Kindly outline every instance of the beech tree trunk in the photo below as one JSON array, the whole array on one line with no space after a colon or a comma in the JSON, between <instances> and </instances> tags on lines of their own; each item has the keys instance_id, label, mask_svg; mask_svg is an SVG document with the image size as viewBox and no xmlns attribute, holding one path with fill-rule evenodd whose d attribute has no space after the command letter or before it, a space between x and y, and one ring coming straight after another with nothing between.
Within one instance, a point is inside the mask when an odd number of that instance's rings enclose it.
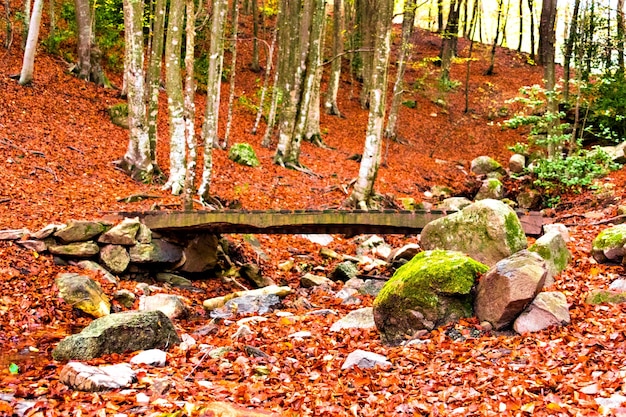
<instances>
[{"instance_id":1,"label":"beech tree trunk","mask_svg":"<svg viewBox=\"0 0 626 417\"><path fill-rule=\"evenodd\" d=\"M179 195L183 190L185 177L186 145L184 112L181 67L180 59L182 47L182 35L185 4L183 0L171 0L168 20L167 37L165 49L166 66L166 90L168 98L170 145L170 168L169 177L163 189L171 189L172 194Z\"/></svg>"},{"instance_id":2,"label":"beech tree trunk","mask_svg":"<svg viewBox=\"0 0 626 417\"><path fill-rule=\"evenodd\" d=\"M195 191L195 175L197 159L197 155L195 133L195 90L194 67L195 33L195 19L194 0L186 0L186 9L187 13L186 28L185 70L184 111L186 143L187 147L186 158L186 169L183 200L185 210L193 210L193 198Z\"/></svg>"},{"instance_id":3,"label":"beech tree trunk","mask_svg":"<svg viewBox=\"0 0 626 417\"><path fill-rule=\"evenodd\" d=\"M6 32L5 42L4 45L7 50L9 49L12 43L13 37L13 28L11 19L11 15L10 0L5 0L4 6L5 10L5 14L6 24L5 28Z\"/></svg>"},{"instance_id":4,"label":"beech tree trunk","mask_svg":"<svg viewBox=\"0 0 626 417\"><path fill-rule=\"evenodd\" d=\"M569 25L569 33L565 44L564 53L564 62L563 66L564 70L564 83L563 98L566 103L569 99L571 72L571 62L573 54L575 41L578 34L578 24L580 4L580 0L575 0L573 11Z\"/></svg>"},{"instance_id":5,"label":"beech tree trunk","mask_svg":"<svg viewBox=\"0 0 626 417\"><path fill-rule=\"evenodd\" d=\"M344 38L343 35L343 0L334 0L333 5L333 37L332 60L330 71L329 78L324 106L328 114L339 116L341 115L337 102L341 72L342 58Z\"/></svg>"},{"instance_id":6,"label":"beech tree trunk","mask_svg":"<svg viewBox=\"0 0 626 417\"><path fill-rule=\"evenodd\" d=\"M198 193L201 197L201 201L207 201L210 195L210 184L212 172L212 148L219 145L218 129L221 83L221 79L223 64L223 43L225 20L228 4L227 0L213 0L211 24L211 36L209 50L209 64L207 78L207 92L205 118L202 131L204 143L204 162L202 179Z\"/></svg>"},{"instance_id":7,"label":"beech tree trunk","mask_svg":"<svg viewBox=\"0 0 626 417\"><path fill-rule=\"evenodd\" d=\"M229 89L228 112L223 144L221 146L226 149L228 145L233 115L233 106L235 94L237 53L238 26L239 6L239 0L233 0L232 19L231 50L231 63L230 70Z\"/></svg>"},{"instance_id":8,"label":"beech tree trunk","mask_svg":"<svg viewBox=\"0 0 626 417\"><path fill-rule=\"evenodd\" d=\"M398 60L396 79L394 86L392 100L389 112L385 134L387 138L395 139L397 135L396 128L399 110L402 102L402 98L404 87L404 75L406 67L406 62L412 46L411 39L413 32L415 20L416 4L416 0L406 0L403 15L401 48Z\"/></svg>"},{"instance_id":9,"label":"beech tree trunk","mask_svg":"<svg viewBox=\"0 0 626 417\"><path fill-rule=\"evenodd\" d=\"M251 70L258 73L261 69L259 59L259 44L258 40L259 32L259 19L258 0L250 0L250 5L252 14L253 24L253 39L252 58L250 66Z\"/></svg>"},{"instance_id":10,"label":"beech tree trunk","mask_svg":"<svg viewBox=\"0 0 626 417\"><path fill-rule=\"evenodd\" d=\"M555 25L557 6L557 0L544 0L542 4L542 10L540 20L540 25L539 30L540 34L539 41L539 58L538 63L541 65L553 65L554 57L555 35Z\"/></svg>"},{"instance_id":11,"label":"beech tree trunk","mask_svg":"<svg viewBox=\"0 0 626 417\"><path fill-rule=\"evenodd\" d=\"M534 4L534 0L527 0L529 10L530 26L530 58L535 61L536 55L535 50L536 52L535 27L535 21Z\"/></svg>"},{"instance_id":12,"label":"beech tree trunk","mask_svg":"<svg viewBox=\"0 0 626 417\"><path fill-rule=\"evenodd\" d=\"M24 52L23 63L19 83L21 85L27 85L31 83L33 79L34 67L34 63L40 27L43 5L43 0L35 0L30 21L26 45Z\"/></svg>"},{"instance_id":13,"label":"beech tree trunk","mask_svg":"<svg viewBox=\"0 0 626 417\"><path fill-rule=\"evenodd\" d=\"M617 42L618 64L618 68L619 72L623 75L625 69L624 38L626 30L626 25L624 19L624 0L618 0L617 5Z\"/></svg>"},{"instance_id":14,"label":"beech tree trunk","mask_svg":"<svg viewBox=\"0 0 626 417\"><path fill-rule=\"evenodd\" d=\"M161 74L164 43L164 32L166 8L166 0L156 0L154 16L152 23L152 41L150 51L150 60L149 64L147 85L148 89L148 132L150 140L151 157L153 164L156 164L157 158L156 148L158 137L158 129L157 125L158 117L158 105L161 80Z\"/></svg>"},{"instance_id":15,"label":"beech tree trunk","mask_svg":"<svg viewBox=\"0 0 626 417\"><path fill-rule=\"evenodd\" d=\"M393 12L393 0L380 0L377 2L378 8L376 12L376 34L374 68L372 79L372 87L370 95L370 108L364 148L358 176L354 189L349 199L351 204L366 209L372 205L372 198L374 194L374 185L379 167L385 115L388 65L390 52L390 43Z\"/></svg>"},{"instance_id":16,"label":"beech tree trunk","mask_svg":"<svg viewBox=\"0 0 626 417\"><path fill-rule=\"evenodd\" d=\"M78 63L78 78L85 80L89 79L91 71L91 53L92 29L91 8L88 0L74 0L75 7L76 21L78 29L78 43L77 47Z\"/></svg>"},{"instance_id":17,"label":"beech tree trunk","mask_svg":"<svg viewBox=\"0 0 626 417\"><path fill-rule=\"evenodd\" d=\"M142 22L144 5L142 0L124 0L123 6L124 10L125 36L127 55L125 72L127 83L128 116L129 126L129 146L120 166L135 179L145 182L151 182L154 169L150 155L150 144L146 122L145 89L143 27Z\"/></svg>"},{"instance_id":18,"label":"beech tree trunk","mask_svg":"<svg viewBox=\"0 0 626 417\"><path fill-rule=\"evenodd\" d=\"M504 0L498 0L498 10L496 26L496 31L490 54L490 64L488 68L485 73L487 75L493 75L494 71L495 61L495 57L497 46L499 42L500 35L505 30L501 26L501 21L503 13Z\"/></svg>"},{"instance_id":19,"label":"beech tree trunk","mask_svg":"<svg viewBox=\"0 0 626 417\"><path fill-rule=\"evenodd\" d=\"M458 25L460 5L460 0L451 0L447 24L443 34L442 46L440 54L442 71L441 76L442 85L447 85L449 81L449 75L452 58L453 58L455 54L458 34Z\"/></svg>"}]
</instances>

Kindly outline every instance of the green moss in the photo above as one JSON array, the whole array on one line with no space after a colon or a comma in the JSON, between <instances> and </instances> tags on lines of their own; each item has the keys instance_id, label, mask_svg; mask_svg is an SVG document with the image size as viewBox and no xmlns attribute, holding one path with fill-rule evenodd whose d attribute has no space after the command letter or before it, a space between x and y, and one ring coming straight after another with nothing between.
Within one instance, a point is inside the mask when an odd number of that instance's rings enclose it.
<instances>
[{"instance_id":1,"label":"green moss","mask_svg":"<svg viewBox=\"0 0 626 417\"><path fill-rule=\"evenodd\" d=\"M599 290L590 293L586 298L585 302L588 304L595 305L607 303L616 304L622 303L626 302L626 292L616 292L603 290Z\"/></svg>"},{"instance_id":2,"label":"green moss","mask_svg":"<svg viewBox=\"0 0 626 417\"><path fill-rule=\"evenodd\" d=\"M615 248L626 245L626 224L622 224L604 230L595 238L592 244L594 250L604 250L610 248Z\"/></svg>"},{"instance_id":3,"label":"green moss","mask_svg":"<svg viewBox=\"0 0 626 417\"><path fill-rule=\"evenodd\" d=\"M502 185L501 181L495 178L490 178L492 179L488 179L487 183L487 187L490 191L494 191L502 187Z\"/></svg>"},{"instance_id":4,"label":"green moss","mask_svg":"<svg viewBox=\"0 0 626 417\"><path fill-rule=\"evenodd\" d=\"M509 248L513 253L526 247L526 238L520 223L519 219L515 213L512 212L505 215L505 229L506 241Z\"/></svg>"}]
</instances>

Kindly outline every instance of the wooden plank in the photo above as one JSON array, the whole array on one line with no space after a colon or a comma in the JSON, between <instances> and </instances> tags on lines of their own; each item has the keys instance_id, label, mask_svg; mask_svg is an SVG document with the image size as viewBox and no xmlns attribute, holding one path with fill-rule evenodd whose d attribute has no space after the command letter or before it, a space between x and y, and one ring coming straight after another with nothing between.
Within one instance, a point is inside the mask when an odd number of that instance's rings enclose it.
<instances>
[{"instance_id":1,"label":"wooden plank","mask_svg":"<svg viewBox=\"0 0 626 417\"><path fill-rule=\"evenodd\" d=\"M173 211L122 212L108 218L139 217L151 230L191 232L200 230L217 233L295 234L300 233L325 233L348 234L376 233L383 234L418 234L428 222L452 213L438 210L424 211L336 211L195 211L191 212ZM517 214L527 235L538 235L542 234L543 217L539 212Z\"/></svg>"}]
</instances>

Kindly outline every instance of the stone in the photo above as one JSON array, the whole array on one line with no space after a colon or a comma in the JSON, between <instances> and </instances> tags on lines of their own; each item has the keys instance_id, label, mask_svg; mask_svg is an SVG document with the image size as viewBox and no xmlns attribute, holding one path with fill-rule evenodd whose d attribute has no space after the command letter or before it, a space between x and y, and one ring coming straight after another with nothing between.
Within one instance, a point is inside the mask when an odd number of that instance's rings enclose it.
<instances>
[{"instance_id":1,"label":"stone","mask_svg":"<svg viewBox=\"0 0 626 417\"><path fill-rule=\"evenodd\" d=\"M387 259L387 263L392 263L400 259L404 259L408 261L414 257L421 249L419 245L414 243L410 243L403 246L392 251Z\"/></svg>"},{"instance_id":2,"label":"stone","mask_svg":"<svg viewBox=\"0 0 626 417\"><path fill-rule=\"evenodd\" d=\"M270 277L264 277L261 272L259 266L251 263L246 263L240 267L239 272L240 276L244 278L253 284L257 288L261 288L271 286L276 284Z\"/></svg>"},{"instance_id":3,"label":"stone","mask_svg":"<svg viewBox=\"0 0 626 417\"><path fill-rule=\"evenodd\" d=\"M331 326L330 331L333 332L337 332L344 329L358 328L359 329L372 329L376 327L374 320L373 309L372 307L365 307L360 309L354 310L349 313L344 317L340 319Z\"/></svg>"},{"instance_id":4,"label":"stone","mask_svg":"<svg viewBox=\"0 0 626 417\"><path fill-rule=\"evenodd\" d=\"M12 229L0 230L0 240L16 240L21 239L25 236L29 234L29 232L27 229L23 228L24 229Z\"/></svg>"},{"instance_id":5,"label":"stone","mask_svg":"<svg viewBox=\"0 0 626 417\"><path fill-rule=\"evenodd\" d=\"M488 174L492 172L497 171L504 173L504 170L500 163L499 163L492 158L488 156L480 156L471 161L470 168L471 172L477 175L483 175Z\"/></svg>"},{"instance_id":6,"label":"stone","mask_svg":"<svg viewBox=\"0 0 626 417\"><path fill-rule=\"evenodd\" d=\"M141 243L146 244L150 243L152 240L152 231L146 226L142 223L141 223L136 237L137 243Z\"/></svg>"},{"instance_id":7,"label":"stone","mask_svg":"<svg viewBox=\"0 0 626 417\"><path fill-rule=\"evenodd\" d=\"M47 245L44 241L38 240L17 240L16 243L20 246L25 248L25 249L33 251L39 253L45 252L47 249Z\"/></svg>"},{"instance_id":8,"label":"stone","mask_svg":"<svg viewBox=\"0 0 626 417\"><path fill-rule=\"evenodd\" d=\"M106 295L97 283L90 278L86 276L73 273L61 273L56 276L55 282L59 290L59 296L67 303L97 318L105 316L110 313L110 303Z\"/></svg>"},{"instance_id":9,"label":"stone","mask_svg":"<svg viewBox=\"0 0 626 417\"><path fill-rule=\"evenodd\" d=\"M139 311L162 311L169 319L184 318L187 314L187 308L179 296L162 293L158 293L153 295L145 296L140 297L139 304Z\"/></svg>"},{"instance_id":10,"label":"stone","mask_svg":"<svg viewBox=\"0 0 626 417\"><path fill-rule=\"evenodd\" d=\"M569 307L565 295L559 292L543 292L538 294L532 302L520 316L515 321L513 327L516 332L521 334L540 331L552 326L563 326L570 323Z\"/></svg>"},{"instance_id":11,"label":"stone","mask_svg":"<svg viewBox=\"0 0 626 417\"><path fill-rule=\"evenodd\" d=\"M57 231L53 235L64 243L81 242L88 241L104 232L106 228L103 223L92 221L81 221L71 220L66 226L66 227Z\"/></svg>"},{"instance_id":12,"label":"stone","mask_svg":"<svg viewBox=\"0 0 626 417\"><path fill-rule=\"evenodd\" d=\"M34 239L42 240L45 239L49 237L54 233L66 227L66 225L64 224L48 224L36 232L30 235Z\"/></svg>"},{"instance_id":13,"label":"stone","mask_svg":"<svg viewBox=\"0 0 626 417\"><path fill-rule=\"evenodd\" d=\"M149 349L141 352L134 356L130 361L131 364L140 365L144 364L157 367L161 367L165 366L167 359L167 353L160 349Z\"/></svg>"},{"instance_id":14,"label":"stone","mask_svg":"<svg viewBox=\"0 0 626 417\"><path fill-rule=\"evenodd\" d=\"M98 238L98 242L101 243L131 246L137 243L136 237L139 231L140 226L140 222L138 218L125 218L119 223L104 233Z\"/></svg>"},{"instance_id":15,"label":"stone","mask_svg":"<svg viewBox=\"0 0 626 417\"><path fill-rule=\"evenodd\" d=\"M349 354L346 359L341 368L343 370L345 370L355 366L362 369L368 369L373 368L377 366L384 367L388 367L392 365L385 356L372 352L357 349Z\"/></svg>"},{"instance_id":16,"label":"stone","mask_svg":"<svg viewBox=\"0 0 626 417\"><path fill-rule=\"evenodd\" d=\"M238 314L264 314L270 311L275 306L280 305L280 299L278 295L274 294L263 294L259 295L246 295L228 300L223 306L212 310L209 315L213 318L229 318Z\"/></svg>"},{"instance_id":17,"label":"stone","mask_svg":"<svg viewBox=\"0 0 626 417\"><path fill-rule=\"evenodd\" d=\"M586 304L596 305L603 304L620 304L626 302L626 292L610 290L592 290L587 296L585 300Z\"/></svg>"},{"instance_id":18,"label":"stone","mask_svg":"<svg viewBox=\"0 0 626 417\"><path fill-rule=\"evenodd\" d=\"M335 297L342 300L342 305L347 305L360 304L361 300L357 297L358 291L357 289L348 287L344 287L336 293L335 292Z\"/></svg>"},{"instance_id":19,"label":"stone","mask_svg":"<svg viewBox=\"0 0 626 417\"><path fill-rule=\"evenodd\" d=\"M526 158L524 155L518 154L514 154L510 157L508 167L509 165L509 170L510 172L518 174L524 172L524 171L526 164Z\"/></svg>"},{"instance_id":20,"label":"stone","mask_svg":"<svg viewBox=\"0 0 626 417\"><path fill-rule=\"evenodd\" d=\"M512 209L501 201L490 199L486 199L473 204L460 211L438 219L427 224L421 232L421 247L426 250L443 249L463 252L477 261L491 266L500 260L527 247L527 241L520 220Z\"/></svg>"},{"instance_id":21,"label":"stone","mask_svg":"<svg viewBox=\"0 0 626 417\"><path fill-rule=\"evenodd\" d=\"M341 258L339 254L331 249L330 249L326 247L321 247L319 253L322 258L331 259L339 259Z\"/></svg>"},{"instance_id":22,"label":"stone","mask_svg":"<svg viewBox=\"0 0 626 417\"><path fill-rule=\"evenodd\" d=\"M129 364L104 365L97 367L88 365L78 362L68 362L61 370L59 377L60 382L75 390L91 392L107 391L127 387L136 380L136 374L131 368Z\"/></svg>"},{"instance_id":23,"label":"stone","mask_svg":"<svg viewBox=\"0 0 626 417\"><path fill-rule=\"evenodd\" d=\"M592 243L592 255L596 261L601 263L606 262L612 262L621 263L626 253L626 223L610 227L605 229L599 233Z\"/></svg>"},{"instance_id":24,"label":"stone","mask_svg":"<svg viewBox=\"0 0 626 417\"><path fill-rule=\"evenodd\" d=\"M468 199L464 197L449 197L440 202L437 206L437 209L444 211L458 211L473 203Z\"/></svg>"},{"instance_id":25,"label":"stone","mask_svg":"<svg viewBox=\"0 0 626 417\"><path fill-rule=\"evenodd\" d=\"M88 241L86 242L76 242L63 245L48 245L48 250L51 254L56 255L68 257L79 258L88 258L94 256L98 254L100 249L96 243L92 241Z\"/></svg>"},{"instance_id":26,"label":"stone","mask_svg":"<svg viewBox=\"0 0 626 417\"><path fill-rule=\"evenodd\" d=\"M333 285L333 281L328 278L324 276L315 275L310 273L308 273L300 278L300 283L301 287L306 288L310 288L318 286L322 286L324 285L330 287Z\"/></svg>"},{"instance_id":27,"label":"stone","mask_svg":"<svg viewBox=\"0 0 626 417\"><path fill-rule=\"evenodd\" d=\"M120 353L157 348L165 349L182 342L169 318L160 311L132 311L112 314L95 320L79 333L67 337L60 341L52 353L53 358L58 361L73 360L88 360L112 353Z\"/></svg>"},{"instance_id":28,"label":"stone","mask_svg":"<svg viewBox=\"0 0 626 417\"><path fill-rule=\"evenodd\" d=\"M318 244L322 246L325 246L331 243L334 239L331 235L325 234L302 234L301 236L306 239L314 243Z\"/></svg>"},{"instance_id":29,"label":"stone","mask_svg":"<svg viewBox=\"0 0 626 417\"><path fill-rule=\"evenodd\" d=\"M519 208L528 210L529 209L534 209L539 207L541 200L541 193L534 189L524 189L519 192L516 198L516 201L519 207Z\"/></svg>"},{"instance_id":30,"label":"stone","mask_svg":"<svg viewBox=\"0 0 626 417\"><path fill-rule=\"evenodd\" d=\"M499 330L509 326L517 317L528 306L543 287L548 273L545 262L537 253L524 250L500 261L489 270L480 280L477 287L474 305L474 312L479 321L486 321L492 324L495 330Z\"/></svg>"},{"instance_id":31,"label":"stone","mask_svg":"<svg viewBox=\"0 0 626 417\"><path fill-rule=\"evenodd\" d=\"M554 277L565 270L571 258L571 255L563 238L560 232L555 230L545 234L536 240L535 243L528 248L529 251L538 253L545 261L548 272L544 285L547 286L554 284Z\"/></svg>"},{"instance_id":32,"label":"stone","mask_svg":"<svg viewBox=\"0 0 626 417\"><path fill-rule=\"evenodd\" d=\"M487 266L459 252L438 250L421 252L406 264L398 269L376 297L373 304L374 319L384 344L397 345L410 338L420 330L430 330L465 317L472 317L472 298L471 293L477 278L488 270Z\"/></svg>"},{"instance_id":33,"label":"stone","mask_svg":"<svg viewBox=\"0 0 626 417\"><path fill-rule=\"evenodd\" d=\"M386 282L385 280L375 279L365 279L363 284L358 290L359 293L365 295L377 296L380 292L384 286Z\"/></svg>"},{"instance_id":34,"label":"stone","mask_svg":"<svg viewBox=\"0 0 626 417\"><path fill-rule=\"evenodd\" d=\"M551 224L547 224L543 226L543 228L544 234L548 234L554 231L560 233L565 243L567 243L571 241L568 229L564 224L560 223L553 223Z\"/></svg>"},{"instance_id":35,"label":"stone","mask_svg":"<svg viewBox=\"0 0 626 417\"><path fill-rule=\"evenodd\" d=\"M183 253L182 248L166 241L161 239L153 239L149 244L142 244L140 243L131 247L129 252L131 261L135 263L175 263L181 260Z\"/></svg>"},{"instance_id":36,"label":"stone","mask_svg":"<svg viewBox=\"0 0 626 417\"><path fill-rule=\"evenodd\" d=\"M252 167L256 167L260 165L260 163L252 146L246 143L236 143L231 146L228 154L228 158L233 161L240 164Z\"/></svg>"},{"instance_id":37,"label":"stone","mask_svg":"<svg viewBox=\"0 0 626 417\"><path fill-rule=\"evenodd\" d=\"M341 281L345 282L352 278L356 277L358 274L358 270L356 266L353 262L349 261L345 261L336 265L335 269L331 272L331 278L336 281Z\"/></svg>"},{"instance_id":38,"label":"stone","mask_svg":"<svg viewBox=\"0 0 626 417\"><path fill-rule=\"evenodd\" d=\"M210 234L205 234L194 237L187 243L183 250L185 262L177 269L183 272L192 273L199 273L214 269L216 267L218 259L218 241L217 236Z\"/></svg>"},{"instance_id":39,"label":"stone","mask_svg":"<svg viewBox=\"0 0 626 417\"><path fill-rule=\"evenodd\" d=\"M96 262L89 260L82 260L76 263L76 265L84 269L89 271L93 271L97 272L107 281L114 284L119 284L119 279L113 275L106 269Z\"/></svg>"},{"instance_id":40,"label":"stone","mask_svg":"<svg viewBox=\"0 0 626 417\"><path fill-rule=\"evenodd\" d=\"M136 299L135 294L130 291L126 289L120 289L113 294L113 299L120 303L123 306L127 308L132 308Z\"/></svg>"},{"instance_id":41,"label":"stone","mask_svg":"<svg viewBox=\"0 0 626 417\"><path fill-rule=\"evenodd\" d=\"M170 273L162 272L161 273L157 273L155 277L157 282L166 283L174 287L189 289L194 288L192 282L186 278L179 275L174 274Z\"/></svg>"},{"instance_id":42,"label":"stone","mask_svg":"<svg viewBox=\"0 0 626 417\"><path fill-rule=\"evenodd\" d=\"M100 259L104 266L114 273L119 274L123 273L127 268L130 262L130 256L125 246L109 244L100 248Z\"/></svg>"},{"instance_id":43,"label":"stone","mask_svg":"<svg viewBox=\"0 0 626 417\"><path fill-rule=\"evenodd\" d=\"M493 199L500 200L504 197L504 187L501 181L494 178L490 178L483 181L481 186L478 192L475 197L475 200Z\"/></svg>"},{"instance_id":44,"label":"stone","mask_svg":"<svg viewBox=\"0 0 626 417\"><path fill-rule=\"evenodd\" d=\"M626 279L621 278L623 279L617 279L610 284L609 286L609 290L614 291L622 292L626 292Z\"/></svg>"},{"instance_id":45,"label":"stone","mask_svg":"<svg viewBox=\"0 0 626 417\"><path fill-rule=\"evenodd\" d=\"M440 199L444 199L449 198L453 194L453 190L446 186L439 185L435 185L430 188L430 192L433 198Z\"/></svg>"}]
</instances>

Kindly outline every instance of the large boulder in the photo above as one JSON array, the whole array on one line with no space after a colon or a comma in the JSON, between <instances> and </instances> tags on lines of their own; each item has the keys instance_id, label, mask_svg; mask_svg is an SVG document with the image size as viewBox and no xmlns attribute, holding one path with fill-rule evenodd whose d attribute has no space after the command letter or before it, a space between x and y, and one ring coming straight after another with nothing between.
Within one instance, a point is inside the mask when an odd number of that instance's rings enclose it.
<instances>
[{"instance_id":1,"label":"large boulder","mask_svg":"<svg viewBox=\"0 0 626 417\"><path fill-rule=\"evenodd\" d=\"M552 326L562 326L570 323L569 307L565 295L559 292L542 292L537 295L533 301L528 307L515 321L513 326L515 331L520 334L532 332L540 331Z\"/></svg>"},{"instance_id":2,"label":"large boulder","mask_svg":"<svg viewBox=\"0 0 626 417\"><path fill-rule=\"evenodd\" d=\"M554 281L554 277L564 270L567 266L571 257L565 241L561 233L557 230L551 230L536 240L534 244L529 247L529 250L538 254L546 261L546 266L548 270L548 275L546 279L545 286L553 285Z\"/></svg>"},{"instance_id":3,"label":"large boulder","mask_svg":"<svg viewBox=\"0 0 626 417\"><path fill-rule=\"evenodd\" d=\"M61 341L53 351L52 355L55 360L88 360L112 353L120 353L157 348L165 349L182 342L169 318L160 311L130 311L132 312L115 313L95 320L81 332L67 337Z\"/></svg>"},{"instance_id":4,"label":"large boulder","mask_svg":"<svg viewBox=\"0 0 626 417\"><path fill-rule=\"evenodd\" d=\"M543 287L548 273L545 262L537 253L524 250L500 261L483 276L478 284L474 308L475 314L480 321L487 321L496 329L502 329L510 325L524 309L528 306Z\"/></svg>"},{"instance_id":5,"label":"large boulder","mask_svg":"<svg viewBox=\"0 0 626 417\"><path fill-rule=\"evenodd\" d=\"M410 261L398 269L393 276L385 285L373 303L374 320L385 344L396 345L411 337L420 330L430 330L463 317L472 316L472 304L471 291L478 276L488 270L487 266L470 258L459 252L438 250L419 253Z\"/></svg>"},{"instance_id":6,"label":"large boulder","mask_svg":"<svg viewBox=\"0 0 626 417\"><path fill-rule=\"evenodd\" d=\"M421 234L421 246L426 250L442 249L462 252L480 262L491 266L500 260L527 247L527 241L520 220L512 209L501 201L490 199L485 199L466 207L460 211L438 219L431 222L424 227Z\"/></svg>"},{"instance_id":7,"label":"large boulder","mask_svg":"<svg viewBox=\"0 0 626 417\"><path fill-rule=\"evenodd\" d=\"M59 290L59 294L62 299L69 304L97 318L105 316L110 313L110 303L106 295L98 284L90 278L86 276L73 273L62 273L56 276L55 282Z\"/></svg>"},{"instance_id":8,"label":"large boulder","mask_svg":"<svg viewBox=\"0 0 626 417\"><path fill-rule=\"evenodd\" d=\"M216 267L218 258L218 240L216 236L212 234L204 234L195 237L188 242L183 251L185 261L179 269L181 271L191 273L201 273Z\"/></svg>"},{"instance_id":9,"label":"large boulder","mask_svg":"<svg viewBox=\"0 0 626 417\"><path fill-rule=\"evenodd\" d=\"M620 224L603 230L592 242L592 255L597 262L622 262L623 258L626 253L626 224Z\"/></svg>"}]
</instances>

